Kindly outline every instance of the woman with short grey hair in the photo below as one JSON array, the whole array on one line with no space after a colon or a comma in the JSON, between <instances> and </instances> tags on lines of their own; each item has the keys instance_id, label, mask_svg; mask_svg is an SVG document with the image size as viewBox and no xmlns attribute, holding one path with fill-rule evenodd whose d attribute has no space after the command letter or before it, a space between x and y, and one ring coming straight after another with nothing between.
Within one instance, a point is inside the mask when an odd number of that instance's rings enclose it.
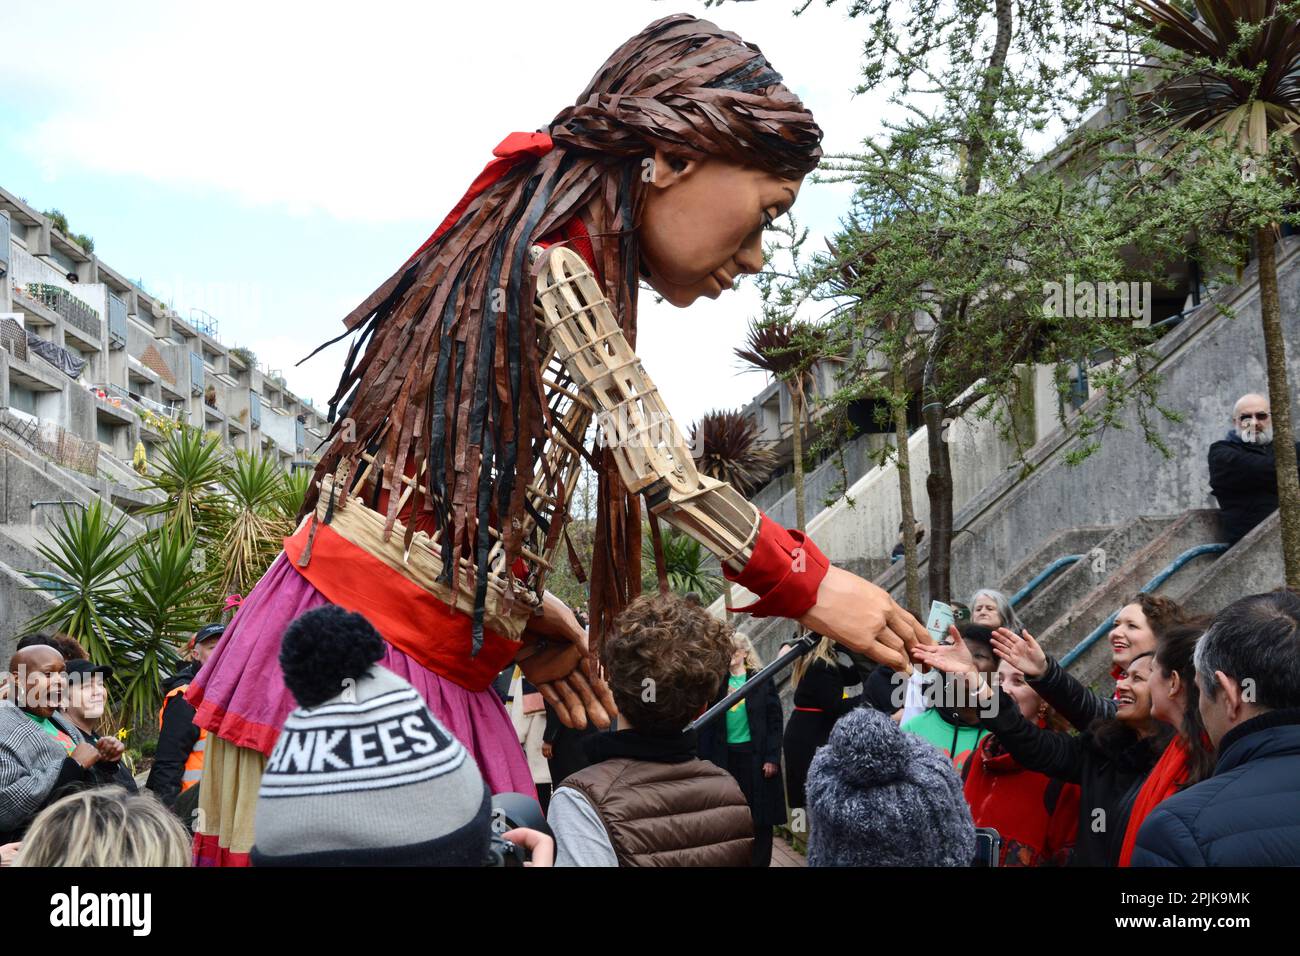
<instances>
[{"instance_id":1,"label":"woman with short grey hair","mask_svg":"<svg viewBox=\"0 0 1300 956\"><path fill-rule=\"evenodd\" d=\"M990 588L983 588L976 591L970 602L971 622L992 628L1005 627L1019 635L1025 628L1022 621L1018 618L1007 597L1003 592Z\"/></svg>"}]
</instances>

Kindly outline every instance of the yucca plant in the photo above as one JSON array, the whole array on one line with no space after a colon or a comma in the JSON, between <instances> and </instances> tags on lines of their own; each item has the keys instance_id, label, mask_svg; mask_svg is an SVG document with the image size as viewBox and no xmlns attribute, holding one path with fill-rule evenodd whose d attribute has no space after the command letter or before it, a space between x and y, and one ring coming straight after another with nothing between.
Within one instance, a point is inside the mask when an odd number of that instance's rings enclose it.
<instances>
[{"instance_id":1,"label":"yucca plant","mask_svg":"<svg viewBox=\"0 0 1300 956\"><path fill-rule=\"evenodd\" d=\"M785 384L791 395L792 407L792 448L797 528L805 531L805 513L803 467L803 428L807 390L811 382L811 371L816 362L823 357L825 344L823 331L809 322L798 320L757 321L750 324L746 347L734 349L735 354L748 364L771 374Z\"/></svg>"},{"instance_id":2,"label":"yucca plant","mask_svg":"<svg viewBox=\"0 0 1300 956\"><path fill-rule=\"evenodd\" d=\"M282 472L283 478L277 498L276 506L281 516L296 524L298 514L302 507L313 477L312 471L304 468L289 472Z\"/></svg>"},{"instance_id":3,"label":"yucca plant","mask_svg":"<svg viewBox=\"0 0 1300 956\"><path fill-rule=\"evenodd\" d=\"M1158 147L1170 154L1201 141L1236 152L1243 170L1261 167L1260 181L1280 182L1293 191L1300 173L1300 24L1294 4L1277 0L1195 0L1195 18L1186 11L1188 4L1157 0L1136 0L1126 12L1129 19L1148 32L1155 42L1154 52L1168 75L1139 97L1139 119ZM1298 477L1276 263L1277 222L1265 222L1253 229L1259 265L1260 307L1274 435L1286 579L1289 586L1300 586L1300 481Z\"/></svg>"},{"instance_id":4,"label":"yucca plant","mask_svg":"<svg viewBox=\"0 0 1300 956\"><path fill-rule=\"evenodd\" d=\"M26 623L25 632L59 631L79 640L96 662L107 663L112 659L120 586L127 563L133 551L133 543L120 535L127 517L114 521L101 500L96 498L83 508L69 510L63 506L61 521L50 528L53 542L38 544L37 551L55 570L34 570L26 573L35 583L33 590L42 591L54 601L54 605Z\"/></svg>"},{"instance_id":5,"label":"yucca plant","mask_svg":"<svg viewBox=\"0 0 1300 956\"><path fill-rule=\"evenodd\" d=\"M711 563L710 556L694 538L670 528L666 528L662 536L662 543L665 567L669 588L679 595L694 591L706 605L716 599L721 590L722 579L720 573ZM646 566L654 566L654 557L652 543L647 535L643 542L643 552Z\"/></svg>"},{"instance_id":6,"label":"yucca plant","mask_svg":"<svg viewBox=\"0 0 1300 956\"><path fill-rule=\"evenodd\" d=\"M185 539L176 529L165 527L138 540L132 573L125 578L122 596L116 601L117 613L113 624L117 639L113 642L114 700L124 722L143 719L157 711L163 675L175 672L179 663L178 650L211 615L206 592L208 583L191 569L195 538Z\"/></svg>"},{"instance_id":7,"label":"yucca plant","mask_svg":"<svg viewBox=\"0 0 1300 956\"><path fill-rule=\"evenodd\" d=\"M268 568L281 548L282 538L293 531L293 517L286 513L298 488L271 457L240 451L223 479L221 557L219 595L222 599L232 593L246 594Z\"/></svg>"},{"instance_id":8,"label":"yucca plant","mask_svg":"<svg viewBox=\"0 0 1300 956\"><path fill-rule=\"evenodd\" d=\"M163 516L164 524L179 531L183 539L191 538L216 516L216 505L214 500L226 471L219 442L195 429L183 427L172 434L158 451L154 474L149 475L149 485L163 494L163 501L143 509L145 514Z\"/></svg>"}]
</instances>

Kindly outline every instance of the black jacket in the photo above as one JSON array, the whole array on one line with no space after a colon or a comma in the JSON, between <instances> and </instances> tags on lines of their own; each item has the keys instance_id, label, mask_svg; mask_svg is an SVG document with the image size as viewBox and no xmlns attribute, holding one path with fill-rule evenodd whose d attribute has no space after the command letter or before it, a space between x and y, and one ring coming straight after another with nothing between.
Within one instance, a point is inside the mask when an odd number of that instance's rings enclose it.
<instances>
[{"instance_id":1,"label":"black jacket","mask_svg":"<svg viewBox=\"0 0 1300 956\"><path fill-rule=\"evenodd\" d=\"M807 773L816 750L827 743L836 721L863 701L862 680L856 666L837 655L837 665L817 657L810 662L793 693L793 710L784 732L785 773L787 802L790 807L805 807L805 786Z\"/></svg>"},{"instance_id":2,"label":"black jacket","mask_svg":"<svg viewBox=\"0 0 1300 956\"><path fill-rule=\"evenodd\" d=\"M1271 711L1239 725L1222 738L1213 776L1166 799L1153 809L1140 829L1132 861L1134 866L1300 866L1300 708Z\"/></svg>"},{"instance_id":3,"label":"black jacket","mask_svg":"<svg viewBox=\"0 0 1300 956\"><path fill-rule=\"evenodd\" d=\"M1174 730L1163 725L1157 736L1139 739L1136 734L1109 721L1099 721L1089 731L1077 736L1044 730L1025 720L1014 701L1000 689L996 715L981 718L981 724L993 732L1004 749L1024 768L1080 786L1079 821L1073 866L1114 866L1118 864L1128 817L1138 791L1166 747Z\"/></svg>"},{"instance_id":4,"label":"black jacket","mask_svg":"<svg viewBox=\"0 0 1300 956\"><path fill-rule=\"evenodd\" d=\"M571 729L562 723L553 707L545 703L546 722L543 734L543 741L552 745L552 756L547 760L553 787L558 788L565 778L586 768L592 762L585 749L585 741L601 732L592 723L582 730Z\"/></svg>"},{"instance_id":5,"label":"black jacket","mask_svg":"<svg viewBox=\"0 0 1300 956\"><path fill-rule=\"evenodd\" d=\"M185 764L201 734L201 729L194 724L195 708L179 694L168 699L164 707L153 767L145 786L155 792L166 806L172 807L180 794ZM164 694L191 682L200 668L196 662L185 666L163 684Z\"/></svg>"},{"instance_id":6,"label":"black jacket","mask_svg":"<svg viewBox=\"0 0 1300 956\"><path fill-rule=\"evenodd\" d=\"M769 680L745 701L753 753L750 781L738 781L749 800L756 826L776 826L786 822L784 789L780 772L768 779L762 775L762 764L772 763L780 767L782 758L783 714L774 680ZM709 760L721 768L728 769L728 746L725 714L721 714L699 731L698 755L702 759ZM725 678L715 702L720 701L728 694ZM746 679L752 678L753 673L747 673Z\"/></svg>"},{"instance_id":7,"label":"black jacket","mask_svg":"<svg viewBox=\"0 0 1300 956\"><path fill-rule=\"evenodd\" d=\"M1211 490L1221 509L1221 529L1226 542L1233 545L1278 508L1275 449L1272 443L1265 445L1243 442L1234 429L1225 439L1214 442L1209 449L1208 460ZM1300 458L1300 442L1296 453Z\"/></svg>"},{"instance_id":8,"label":"black jacket","mask_svg":"<svg viewBox=\"0 0 1300 956\"><path fill-rule=\"evenodd\" d=\"M1047 670L1041 678L1027 681L1034 691L1076 729L1084 731L1097 720L1114 718L1117 707L1115 701L1096 694L1071 675L1049 654Z\"/></svg>"}]
</instances>

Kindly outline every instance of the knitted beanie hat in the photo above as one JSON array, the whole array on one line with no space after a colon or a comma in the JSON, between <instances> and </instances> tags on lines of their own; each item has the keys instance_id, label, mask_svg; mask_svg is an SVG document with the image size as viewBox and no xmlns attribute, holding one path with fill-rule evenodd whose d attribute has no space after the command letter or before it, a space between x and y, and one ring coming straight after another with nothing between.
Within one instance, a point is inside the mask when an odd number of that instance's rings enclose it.
<instances>
[{"instance_id":1,"label":"knitted beanie hat","mask_svg":"<svg viewBox=\"0 0 1300 956\"><path fill-rule=\"evenodd\" d=\"M477 866L486 864L490 834L490 796L478 769L464 747L431 714L415 688L376 662L383 656L384 641L364 617L331 605L300 615L284 633L280 659L285 681L300 706L289 715L263 774L255 819L255 844L250 855L255 866L419 865Z\"/></svg>"},{"instance_id":2,"label":"knitted beanie hat","mask_svg":"<svg viewBox=\"0 0 1300 956\"><path fill-rule=\"evenodd\" d=\"M887 715L866 706L850 711L836 723L827 745L817 750L807 777L806 790L810 831L808 857L811 866L970 866L975 856L975 831L960 780L949 759L921 737L903 732Z\"/></svg>"}]
</instances>

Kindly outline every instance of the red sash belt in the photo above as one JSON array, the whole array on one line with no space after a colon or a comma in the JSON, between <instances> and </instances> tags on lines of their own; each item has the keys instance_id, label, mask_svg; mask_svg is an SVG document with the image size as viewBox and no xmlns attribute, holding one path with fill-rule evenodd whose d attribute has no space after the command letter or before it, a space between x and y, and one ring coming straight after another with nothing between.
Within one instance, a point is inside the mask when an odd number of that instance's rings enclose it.
<instances>
[{"instance_id":1,"label":"red sash belt","mask_svg":"<svg viewBox=\"0 0 1300 956\"><path fill-rule=\"evenodd\" d=\"M284 540L285 552L297 570L332 603L365 616L386 641L434 673L472 691L485 691L500 671L513 660L521 644L484 628L483 644L477 657L472 657L472 621L371 554L319 522L306 568L297 566L312 525L306 521L296 533Z\"/></svg>"}]
</instances>

